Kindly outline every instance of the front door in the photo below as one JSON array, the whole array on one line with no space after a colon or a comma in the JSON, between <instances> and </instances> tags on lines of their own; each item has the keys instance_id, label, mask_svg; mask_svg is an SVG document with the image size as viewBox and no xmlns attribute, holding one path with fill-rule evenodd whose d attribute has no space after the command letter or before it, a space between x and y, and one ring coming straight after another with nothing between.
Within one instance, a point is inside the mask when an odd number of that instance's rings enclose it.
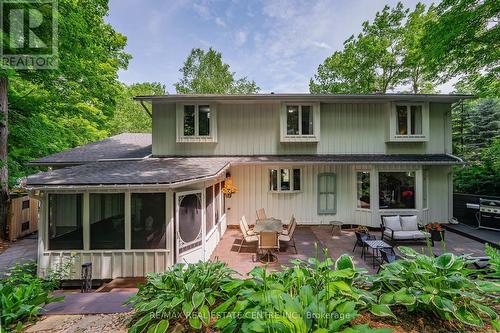
<instances>
[{"instance_id":1,"label":"front door","mask_svg":"<svg viewBox=\"0 0 500 333\"><path fill-rule=\"evenodd\" d=\"M176 194L176 254L177 262L182 263L194 263L204 260L204 233L202 219L202 195L201 191L191 191L187 192L180 192Z\"/></svg>"}]
</instances>

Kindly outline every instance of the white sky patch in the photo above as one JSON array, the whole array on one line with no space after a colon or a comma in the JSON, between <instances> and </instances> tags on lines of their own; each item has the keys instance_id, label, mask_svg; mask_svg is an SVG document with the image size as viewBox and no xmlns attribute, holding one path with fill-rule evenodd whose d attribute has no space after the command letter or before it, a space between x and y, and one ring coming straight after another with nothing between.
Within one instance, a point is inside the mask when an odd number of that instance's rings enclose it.
<instances>
[{"instance_id":1,"label":"white sky patch","mask_svg":"<svg viewBox=\"0 0 500 333\"><path fill-rule=\"evenodd\" d=\"M331 46L324 42L313 41L312 44L314 46L320 48L327 49L331 49Z\"/></svg>"},{"instance_id":2,"label":"white sky patch","mask_svg":"<svg viewBox=\"0 0 500 333\"><path fill-rule=\"evenodd\" d=\"M236 40L236 45L239 46L244 45L247 40L247 32L243 31L238 31L236 34L235 38Z\"/></svg>"},{"instance_id":3,"label":"white sky patch","mask_svg":"<svg viewBox=\"0 0 500 333\"><path fill-rule=\"evenodd\" d=\"M217 17L215 18L215 22L218 26L222 27L226 27L226 23L219 17Z\"/></svg>"}]
</instances>

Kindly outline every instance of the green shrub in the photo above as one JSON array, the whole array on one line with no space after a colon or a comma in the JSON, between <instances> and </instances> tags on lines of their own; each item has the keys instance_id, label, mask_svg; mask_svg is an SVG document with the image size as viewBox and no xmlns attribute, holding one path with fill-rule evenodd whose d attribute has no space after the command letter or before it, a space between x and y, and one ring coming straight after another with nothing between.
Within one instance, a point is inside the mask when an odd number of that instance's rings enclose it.
<instances>
[{"instance_id":1,"label":"green shrub","mask_svg":"<svg viewBox=\"0 0 500 333\"><path fill-rule=\"evenodd\" d=\"M380 293L379 303L390 305L404 305L410 311L432 312L441 318L447 320L457 320L464 324L482 326L484 319L496 321L497 315L488 305L500 291L500 284L493 281L483 281L470 277L477 271L467 268L472 261L464 257L446 253L438 257L428 256L418 253L409 247L401 247L399 249L407 257L385 265L379 274L371 277L374 292Z\"/></svg>"},{"instance_id":2,"label":"green shrub","mask_svg":"<svg viewBox=\"0 0 500 333\"><path fill-rule=\"evenodd\" d=\"M0 280L0 327L9 330L13 329L20 330L25 322L34 319L41 309L43 305L62 300L62 297L51 297L49 294L55 286L55 280L49 281L41 279L36 276L36 266L33 262L21 265L17 265L12 268L6 273L6 277Z\"/></svg>"},{"instance_id":3,"label":"green shrub","mask_svg":"<svg viewBox=\"0 0 500 333\"><path fill-rule=\"evenodd\" d=\"M145 331L164 332L169 326L170 322L174 322L197 329L209 325L210 309L215 306L217 301L224 300L230 297L229 292L220 288L233 280L231 276L234 272L228 268L225 263L219 261L185 265L178 264L162 274L149 274L146 285L140 287L140 291L127 302L134 304L135 312L129 332L141 332Z\"/></svg>"},{"instance_id":4,"label":"green shrub","mask_svg":"<svg viewBox=\"0 0 500 333\"><path fill-rule=\"evenodd\" d=\"M486 243L485 252L486 254L489 258L489 268L490 272L488 276L489 277L497 279L500 279L500 255L499 250L487 244Z\"/></svg>"}]
</instances>

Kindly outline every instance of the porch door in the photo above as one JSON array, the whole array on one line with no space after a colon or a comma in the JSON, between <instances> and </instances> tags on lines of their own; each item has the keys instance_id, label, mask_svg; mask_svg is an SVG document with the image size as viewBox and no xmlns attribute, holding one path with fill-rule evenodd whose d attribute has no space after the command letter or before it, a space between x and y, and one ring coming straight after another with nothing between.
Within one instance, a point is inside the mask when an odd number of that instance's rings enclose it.
<instances>
[{"instance_id":1,"label":"porch door","mask_svg":"<svg viewBox=\"0 0 500 333\"><path fill-rule=\"evenodd\" d=\"M190 191L188 192L180 192L176 194L176 254L177 262L182 263L194 263L204 260L204 244L205 232L203 227L202 208L202 191Z\"/></svg>"}]
</instances>

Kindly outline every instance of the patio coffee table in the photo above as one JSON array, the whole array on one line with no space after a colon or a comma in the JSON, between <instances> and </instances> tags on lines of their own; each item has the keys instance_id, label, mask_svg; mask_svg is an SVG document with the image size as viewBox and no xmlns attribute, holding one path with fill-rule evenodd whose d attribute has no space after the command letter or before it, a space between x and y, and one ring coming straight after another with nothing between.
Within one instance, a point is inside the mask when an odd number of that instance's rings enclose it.
<instances>
[{"instance_id":1,"label":"patio coffee table","mask_svg":"<svg viewBox=\"0 0 500 333\"><path fill-rule=\"evenodd\" d=\"M267 218L263 220L259 220L255 225L253 229L254 233L259 233L263 231L272 231L280 233L283 231L283 226L281 220L273 218Z\"/></svg>"},{"instance_id":2,"label":"patio coffee table","mask_svg":"<svg viewBox=\"0 0 500 333\"><path fill-rule=\"evenodd\" d=\"M373 262L372 260L373 268L375 268L375 265L376 261L379 262L379 249L385 249L385 248L389 249L393 249L394 248L390 245L381 240L365 240L364 243L366 244L367 248L371 248L373 256L372 254ZM365 254L365 260L366 258L366 252Z\"/></svg>"}]
</instances>

